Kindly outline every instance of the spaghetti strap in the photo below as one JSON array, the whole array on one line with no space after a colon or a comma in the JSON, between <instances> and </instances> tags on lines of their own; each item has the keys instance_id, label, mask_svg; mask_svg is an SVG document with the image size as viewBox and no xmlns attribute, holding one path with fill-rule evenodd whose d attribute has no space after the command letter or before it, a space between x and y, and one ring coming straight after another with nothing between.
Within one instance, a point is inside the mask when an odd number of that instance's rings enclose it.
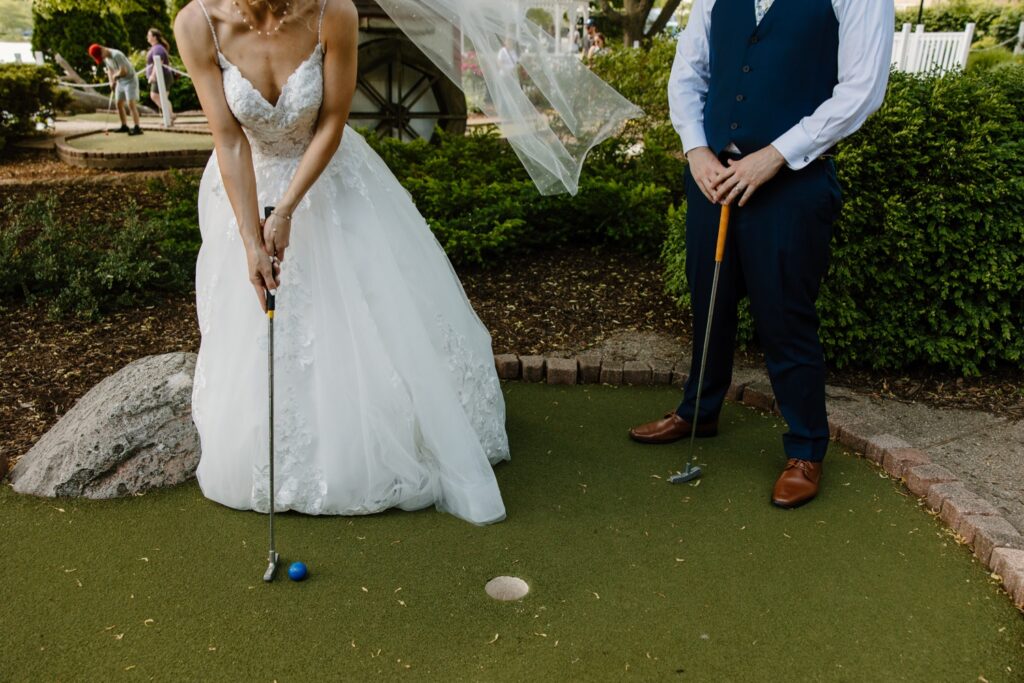
<instances>
[{"instance_id":1,"label":"spaghetti strap","mask_svg":"<svg viewBox=\"0 0 1024 683\"><path fill-rule=\"evenodd\" d=\"M323 20L328 0L321 0L321 6L319 15L318 28L318 44L323 45L322 32Z\"/></svg>"},{"instance_id":2,"label":"spaghetti strap","mask_svg":"<svg viewBox=\"0 0 1024 683\"><path fill-rule=\"evenodd\" d=\"M219 42L212 20L203 0L196 0L201 8L204 15L209 26L217 53L221 53Z\"/></svg>"}]
</instances>

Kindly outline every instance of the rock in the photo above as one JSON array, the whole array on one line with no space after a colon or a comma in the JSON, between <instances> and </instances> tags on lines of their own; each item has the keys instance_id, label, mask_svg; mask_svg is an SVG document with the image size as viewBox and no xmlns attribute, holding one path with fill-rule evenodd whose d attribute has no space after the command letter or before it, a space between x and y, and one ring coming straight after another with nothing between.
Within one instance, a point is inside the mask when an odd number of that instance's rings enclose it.
<instances>
[{"instance_id":1,"label":"rock","mask_svg":"<svg viewBox=\"0 0 1024 683\"><path fill-rule=\"evenodd\" d=\"M196 358L194 354L177 353L144 358L130 364L94 387L21 459L11 473L12 486L19 493L50 497L62 496L101 499L133 495L148 490L176 485L193 478L199 459L199 438L191 417L191 397Z\"/></svg>"},{"instance_id":2,"label":"rock","mask_svg":"<svg viewBox=\"0 0 1024 683\"><path fill-rule=\"evenodd\" d=\"M546 378L548 384L561 385L575 385L577 382L578 368L578 363L576 359L550 358L546 360Z\"/></svg>"}]
</instances>

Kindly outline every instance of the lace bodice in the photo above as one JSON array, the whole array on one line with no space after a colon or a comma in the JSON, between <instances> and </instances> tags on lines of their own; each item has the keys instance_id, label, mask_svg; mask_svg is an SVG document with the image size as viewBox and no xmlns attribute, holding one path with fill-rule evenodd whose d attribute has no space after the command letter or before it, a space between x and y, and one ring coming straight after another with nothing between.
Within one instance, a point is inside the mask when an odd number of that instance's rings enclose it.
<instances>
[{"instance_id":1,"label":"lace bodice","mask_svg":"<svg viewBox=\"0 0 1024 683\"><path fill-rule=\"evenodd\" d=\"M222 73L223 87L227 104L242 127L250 143L255 161L300 158L308 146L314 132L323 98L323 60L322 27L326 1L321 0L316 46L308 57L289 75L275 104L271 104L243 73L223 54L214 24L204 2L198 1L210 29Z\"/></svg>"},{"instance_id":2,"label":"lace bodice","mask_svg":"<svg viewBox=\"0 0 1024 683\"><path fill-rule=\"evenodd\" d=\"M286 81L275 104L271 104L240 71L237 67L218 51L218 57L222 71L223 83L227 104L247 135L255 158L299 158L308 146L314 132L323 98L323 50L319 43L308 58L299 65Z\"/></svg>"}]
</instances>

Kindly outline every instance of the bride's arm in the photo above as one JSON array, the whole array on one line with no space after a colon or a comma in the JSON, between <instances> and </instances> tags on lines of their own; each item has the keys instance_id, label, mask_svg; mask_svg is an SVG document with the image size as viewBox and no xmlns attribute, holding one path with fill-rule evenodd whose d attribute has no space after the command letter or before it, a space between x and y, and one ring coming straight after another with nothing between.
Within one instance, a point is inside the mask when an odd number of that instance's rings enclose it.
<instances>
[{"instance_id":1,"label":"bride's arm","mask_svg":"<svg viewBox=\"0 0 1024 683\"><path fill-rule=\"evenodd\" d=\"M290 218L295 208L321 174L338 150L349 115L357 79L358 33L358 13L351 0L328 0L323 19L322 36L324 54L323 101L314 135L284 195L278 200L275 214L265 223L264 240L270 250L274 250L282 260L289 242L291 225Z\"/></svg>"},{"instance_id":2,"label":"bride's arm","mask_svg":"<svg viewBox=\"0 0 1024 683\"><path fill-rule=\"evenodd\" d=\"M263 242L254 168L249 143L240 125L228 107L223 87L222 75L210 29L200 8L194 2L181 10L176 17L174 31L180 54L194 85L213 136L220 171L229 200L233 209L247 256L250 279L261 305L266 308L265 289L274 290L278 287L273 264Z\"/></svg>"}]
</instances>

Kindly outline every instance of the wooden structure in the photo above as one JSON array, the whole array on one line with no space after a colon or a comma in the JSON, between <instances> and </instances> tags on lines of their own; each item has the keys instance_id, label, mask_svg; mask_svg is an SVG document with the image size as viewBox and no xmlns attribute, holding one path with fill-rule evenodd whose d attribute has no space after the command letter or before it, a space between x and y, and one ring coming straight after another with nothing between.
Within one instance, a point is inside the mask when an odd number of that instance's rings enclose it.
<instances>
[{"instance_id":1,"label":"wooden structure","mask_svg":"<svg viewBox=\"0 0 1024 683\"><path fill-rule=\"evenodd\" d=\"M466 128L467 108L464 94L403 34L373 0L355 0L360 16L360 37L358 79L350 119L352 125L369 129L379 134L408 141L432 136L436 126L452 134L463 134ZM459 42L450 34L436 36L440 49L450 49Z\"/></svg>"}]
</instances>

